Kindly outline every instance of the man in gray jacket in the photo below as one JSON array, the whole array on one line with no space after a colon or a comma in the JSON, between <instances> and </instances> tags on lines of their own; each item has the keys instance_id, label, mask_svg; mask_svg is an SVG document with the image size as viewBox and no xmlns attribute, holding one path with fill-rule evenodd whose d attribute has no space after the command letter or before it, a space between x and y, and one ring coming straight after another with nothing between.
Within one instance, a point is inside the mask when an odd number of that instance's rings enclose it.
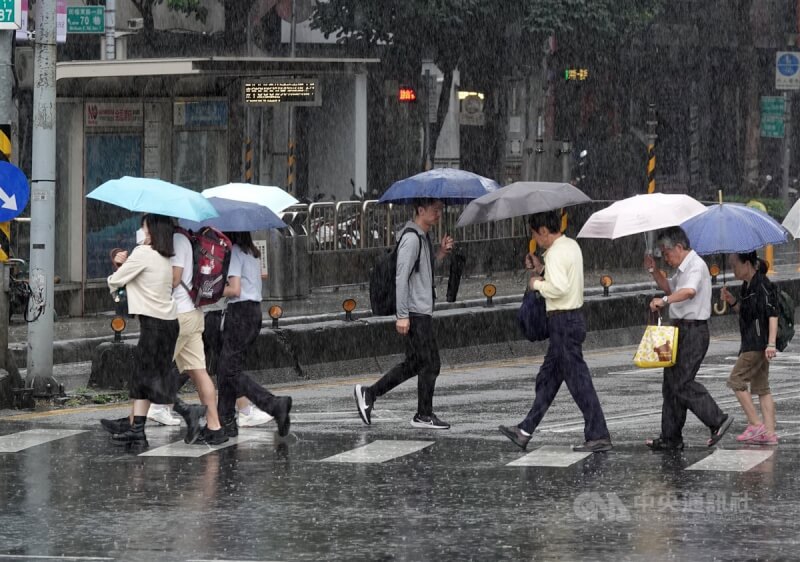
<instances>
[{"instance_id":1,"label":"man in gray jacket","mask_svg":"<svg viewBox=\"0 0 800 562\"><path fill-rule=\"evenodd\" d=\"M434 288L433 276L434 256L429 230L439 222L444 204L441 200L421 199L414 202L415 211L414 220L404 224L397 251L396 286L397 332L405 337L405 360L390 370L372 386L355 385L354 393L359 414L366 425L371 424L371 413L376 399L414 376L418 376L418 409L410 424L415 427L434 429L449 429L450 425L438 418L433 411L433 397L436 379L440 370L439 352L433 328ZM440 260L447 256L454 246L452 237L444 235L436 260Z\"/></svg>"}]
</instances>

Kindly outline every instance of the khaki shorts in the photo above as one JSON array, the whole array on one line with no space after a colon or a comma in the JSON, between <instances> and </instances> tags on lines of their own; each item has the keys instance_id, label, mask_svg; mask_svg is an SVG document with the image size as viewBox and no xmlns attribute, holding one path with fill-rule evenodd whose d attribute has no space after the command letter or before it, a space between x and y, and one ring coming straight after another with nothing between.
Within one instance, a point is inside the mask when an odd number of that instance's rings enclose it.
<instances>
[{"instance_id":1,"label":"khaki shorts","mask_svg":"<svg viewBox=\"0 0 800 562\"><path fill-rule=\"evenodd\" d=\"M740 354L732 371L727 382L727 386L735 391L746 391L749 383L751 393L761 396L771 393L768 380L769 367L769 363L762 351L749 351Z\"/></svg>"},{"instance_id":2,"label":"khaki shorts","mask_svg":"<svg viewBox=\"0 0 800 562\"><path fill-rule=\"evenodd\" d=\"M180 372L191 370L197 370L206 368L204 349L202 337L204 328L204 316L202 311L196 309L192 311L178 314L178 318L180 329L175 348L174 359Z\"/></svg>"}]
</instances>

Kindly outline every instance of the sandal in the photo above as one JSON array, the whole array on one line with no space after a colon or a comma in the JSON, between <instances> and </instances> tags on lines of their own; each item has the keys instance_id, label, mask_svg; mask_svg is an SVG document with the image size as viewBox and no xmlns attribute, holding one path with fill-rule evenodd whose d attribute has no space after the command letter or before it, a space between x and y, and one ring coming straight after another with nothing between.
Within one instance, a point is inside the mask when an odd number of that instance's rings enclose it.
<instances>
[{"instance_id":1,"label":"sandal","mask_svg":"<svg viewBox=\"0 0 800 562\"><path fill-rule=\"evenodd\" d=\"M655 451L678 450L684 450L684 443L682 440L678 441L671 441L660 438L654 438L656 439L646 440L645 443L650 449Z\"/></svg>"},{"instance_id":2,"label":"sandal","mask_svg":"<svg viewBox=\"0 0 800 562\"><path fill-rule=\"evenodd\" d=\"M707 442L707 446L710 447L714 446L716 443L720 441L726 432L730 427L733 421L733 416L727 415L723 421L720 426L715 429L712 429L711 438Z\"/></svg>"}]
</instances>

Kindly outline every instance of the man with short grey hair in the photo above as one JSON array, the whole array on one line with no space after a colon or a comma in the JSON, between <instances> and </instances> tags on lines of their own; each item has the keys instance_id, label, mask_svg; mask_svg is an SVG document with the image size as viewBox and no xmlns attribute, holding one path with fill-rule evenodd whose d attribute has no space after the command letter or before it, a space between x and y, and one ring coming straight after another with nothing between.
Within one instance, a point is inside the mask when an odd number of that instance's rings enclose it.
<instances>
[{"instance_id":1,"label":"man with short grey hair","mask_svg":"<svg viewBox=\"0 0 800 562\"><path fill-rule=\"evenodd\" d=\"M668 279L658 268L652 255L645 254L644 264L658 286L666 294L662 297L654 297L650 303L651 312L659 312L669 304L671 323L678 327L677 357L675 365L664 369L662 389L663 400L662 409L661 435L657 438L646 441L647 446L654 450L683 450L682 432L688 409L711 430L711 436L707 443L709 447L717 443L729 428L733 420L732 416L724 414L704 386L695 380L696 376L708 350L709 342L708 318L711 314L711 278L707 265L691 247L685 232L679 227L671 227L661 233L657 242L665 262L676 270L674 275Z\"/></svg>"}]
</instances>

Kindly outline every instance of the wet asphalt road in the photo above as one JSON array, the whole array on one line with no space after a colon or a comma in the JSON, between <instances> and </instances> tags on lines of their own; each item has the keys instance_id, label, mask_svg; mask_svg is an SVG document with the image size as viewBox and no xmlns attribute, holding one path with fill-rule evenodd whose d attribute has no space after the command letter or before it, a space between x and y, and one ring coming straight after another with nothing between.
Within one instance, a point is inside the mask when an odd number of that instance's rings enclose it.
<instances>
[{"instance_id":1,"label":"wet asphalt road","mask_svg":"<svg viewBox=\"0 0 800 562\"><path fill-rule=\"evenodd\" d=\"M778 414L778 448L737 445L734 436L747 425L725 383L739 343L737 338L714 339L700 377L724 410L737 416L731 433L714 450L704 446L709 432L690 414L684 436L688 449L677 453L653 453L642 442L659 433L661 371L643 371L631 366L632 347L586 353L616 447L610 452L575 458L566 447L582 441L583 420L564 387L526 451L519 450L496 431L497 425L519 423L533 399L533 376L541 357L446 370L440 376L435 403L437 414L454 425L450 431L417 430L409 425L416 406L416 386L412 381L377 402L373 426L363 426L354 410L351 386L372 377L328 379L272 389L295 397L292 433L283 441L274 434L274 424L242 431L239 441L221 449L180 444L181 428L147 426L150 457L113 446L96 420L124 415L121 407L91 407L51 412L0 412L0 448L20 435L61 438L0 456L0 560L43 560L56 555L82 560L739 560L796 559L800 486L795 472L800 464L800 342L795 341L774 363L771 378ZM507 466L526 461L540 466Z\"/></svg>"}]
</instances>

